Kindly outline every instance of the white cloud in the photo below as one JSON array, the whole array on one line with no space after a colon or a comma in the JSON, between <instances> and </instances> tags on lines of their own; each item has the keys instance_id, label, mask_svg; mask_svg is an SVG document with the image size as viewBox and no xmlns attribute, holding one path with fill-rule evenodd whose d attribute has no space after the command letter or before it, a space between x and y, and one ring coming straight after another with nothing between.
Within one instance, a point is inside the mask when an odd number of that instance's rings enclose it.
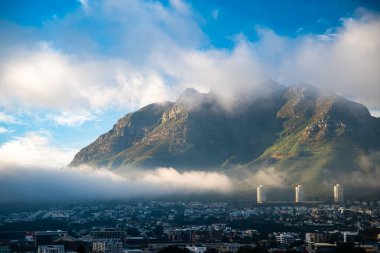
<instances>
[{"instance_id":1,"label":"white cloud","mask_svg":"<svg viewBox=\"0 0 380 253\"><path fill-rule=\"evenodd\" d=\"M169 7L157 2L127 0L129 1L100 1L90 7L95 9L85 14L79 11L61 20L54 20L43 27L52 34L48 43L44 42L34 47L40 38L25 45L20 41L13 53L6 54L0 65L0 85L2 92L0 96L0 105L4 107L23 106L29 108L53 109L57 111L56 117L51 118L57 122L68 125L74 125L93 118L80 116L112 108L135 109L145 104L174 98L184 88L191 86L203 91L214 90L228 105L235 104L236 95L249 93L255 95L263 80L268 77L286 84L305 82L318 86L328 88L342 95L374 107L379 107L379 88L380 22L378 17L362 12L362 19L345 19L342 29L330 30L324 34L301 36L294 39L281 36L268 29L258 28L259 40L251 43L244 35L236 35L236 46L231 50L217 49L204 46L208 43L197 22L193 11L188 4L179 0L171 1ZM90 21L85 31L79 29L77 24L83 21L97 20L92 25ZM62 115L68 114L75 115L78 110L84 112L63 121ZM65 40L70 36L70 44Z\"/></svg>"},{"instance_id":2,"label":"white cloud","mask_svg":"<svg viewBox=\"0 0 380 253\"><path fill-rule=\"evenodd\" d=\"M58 148L53 145L50 140L50 136L46 133L42 132L30 132L23 136L19 137L15 137L9 141L0 145L0 163L3 167L8 166L20 166L32 168L40 167L49 168L58 168L67 165L72 159L77 150Z\"/></svg>"},{"instance_id":3,"label":"white cloud","mask_svg":"<svg viewBox=\"0 0 380 253\"><path fill-rule=\"evenodd\" d=\"M170 2L171 6L172 6L181 13L187 14L191 14L190 8L189 7L184 1L180 0L170 0Z\"/></svg>"},{"instance_id":4,"label":"white cloud","mask_svg":"<svg viewBox=\"0 0 380 253\"><path fill-rule=\"evenodd\" d=\"M82 111L84 112L74 112L76 113L68 112L62 112L61 114L57 115L52 115L53 121L60 125L73 126L77 126L82 124L86 121L90 121L95 119L94 115L87 111Z\"/></svg>"},{"instance_id":5,"label":"white cloud","mask_svg":"<svg viewBox=\"0 0 380 253\"><path fill-rule=\"evenodd\" d=\"M172 168L161 168L150 171L137 171L123 175L117 174L109 170L101 168L93 168L88 166L72 167L65 167L71 160L75 152L71 150L57 148L52 145L47 134L41 133L30 133L24 136L16 138L0 146L0 202L32 200L37 201L55 201L55 202L92 199L100 200L107 199L123 199L139 197L149 197L164 196L170 194L181 194L207 192L227 193L232 191L232 183L227 176L214 172L191 171L180 172Z\"/></svg>"},{"instance_id":6,"label":"white cloud","mask_svg":"<svg viewBox=\"0 0 380 253\"><path fill-rule=\"evenodd\" d=\"M224 106L230 108L241 99L241 95L260 96L263 89L262 85L266 79L263 74L260 64L256 61L250 44L243 38L239 38L238 44L232 51L214 50L203 51L191 50L172 50L171 54L161 53L157 53L154 57L157 66L166 74L175 77L177 84L182 90L188 87L193 87L202 92L207 92L211 90L218 95Z\"/></svg>"},{"instance_id":7,"label":"white cloud","mask_svg":"<svg viewBox=\"0 0 380 253\"><path fill-rule=\"evenodd\" d=\"M284 187L287 185L286 182L287 175L273 167L269 167L265 168L262 168L258 169L255 173L251 174L252 173L248 173L249 177L246 178L243 182L253 187L255 187L259 185L263 185L271 187Z\"/></svg>"},{"instance_id":8,"label":"white cloud","mask_svg":"<svg viewBox=\"0 0 380 253\"><path fill-rule=\"evenodd\" d=\"M2 166L0 169L0 203L26 201L52 201L56 202L84 200L101 200L110 199L151 198L176 194L183 194L209 192L217 192L226 193L231 190L231 182L223 175L215 173L210 174L202 172L189 172L181 173L171 168L162 168L157 171L151 171L149 178L144 178L138 177L134 178L121 176L108 170L88 167L87 166L74 168L66 167L59 169L47 169L42 167L33 169L17 166L6 167ZM186 182L185 185L174 183L170 177L174 175L180 182ZM205 178L212 180L207 184L197 184Z\"/></svg>"},{"instance_id":9,"label":"white cloud","mask_svg":"<svg viewBox=\"0 0 380 253\"><path fill-rule=\"evenodd\" d=\"M147 197L164 196L170 194L181 194L207 192L227 193L233 190L231 181L227 176L214 172L190 171L180 172L172 168L160 168L151 171L139 170L123 175L117 174L109 170L101 168L93 168L88 166L72 167L66 167L73 157L77 150L58 148L52 143L50 133L42 132L31 132L23 136L16 137L0 146L0 203L11 201L20 201L33 199L35 201L56 201L92 199L119 199L139 197Z\"/></svg>"},{"instance_id":10,"label":"white cloud","mask_svg":"<svg viewBox=\"0 0 380 253\"><path fill-rule=\"evenodd\" d=\"M111 108L122 108L129 111L150 103L174 98L172 88L162 75L145 63L153 51L169 51L178 45L197 46L204 35L192 17L192 10L185 2L178 0L172 1L169 7L158 2L127 0L129 1L111 1L101 1L91 5L91 10L85 13L79 10L64 18L45 22L40 32L8 24L2 26L1 32L11 38L4 43L0 50L4 52L0 66L0 108L20 108L24 110L55 110L57 115L49 117L57 123L74 126L94 118L81 116L103 111ZM110 40L110 46L106 49L110 54L103 54L98 40ZM90 1L80 1L83 7L88 9ZM81 21L87 23L86 30L79 29ZM67 119L61 117L69 114L72 116ZM45 40L42 34L50 34ZM80 116L76 111L81 111Z\"/></svg>"},{"instance_id":11,"label":"white cloud","mask_svg":"<svg viewBox=\"0 0 380 253\"><path fill-rule=\"evenodd\" d=\"M374 117L380 117L380 110L371 110L371 115Z\"/></svg>"},{"instance_id":12,"label":"white cloud","mask_svg":"<svg viewBox=\"0 0 380 253\"><path fill-rule=\"evenodd\" d=\"M284 84L308 83L322 88L326 88L338 94L366 105L373 109L378 108L380 103L380 47L380 18L367 13L362 13L362 19L345 19L342 27L328 33L320 35L309 35L292 38L277 35L274 31L263 28L257 28L259 40L251 43L243 34L236 37L236 46L231 50L212 49L206 50L199 50L179 48L173 48L171 52L156 52L151 59L163 74L174 77L178 84L183 89L190 86L204 92L210 89L218 93L228 107L242 94L247 94L260 96L265 78L270 78Z\"/></svg>"},{"instance_id":13,"label":"white cloud","mask_svg":"<svg viewBox=\"0 0 380 253\"><path fill-rule=\"evenodd\" d=\"M0 71L2 75L0 79L2 91L0 97L2 106L10 108L20 106L27 108L54 109L57 113L52 119L57 123L65 125L77 125L94 118L91 112L105 110L109 108L136 108L149 103L170 99L170 89L164 83L162 77L153 71L140 72L121 59L88 59L83 61L75 56L64 54L55 50L50 45L44 44L33 52L23 52L7 61L6 64L0 65ZM4 114L0 114L0 120L13 120Z\"/></svg>"},{"instance_id":14,"label":"white cloud","mask_svg":"<svg viewBox=\"0 0 380 253\"><path fill-rule=\"evenodd\" d=\"M306 82L316 86L329 89L338 94L365 104L373 108L378 108L380 101L380 72L377 70L380 69L380 18L364 12L361 19L348 19L344 20L343 26L332 34L316 35L312 35L291 39L274 34L272 31L266 30L261 36L260 41L254 44L257 52L263 52L258 55L258 60L263 63L266 75L274 79L287 84L293 83Z\"/></svg>"},{"instance_id":15,"label":"white cloud","mask_svg":"<svg viewBox=\"0 0 380 253\"><path fill-rule=\"evenodd\" d=\"M10 133L14 131L11 130L0 126L0 134L5 133Z\"/></svg>"},{"instance_id":16,"label":"white cloud","mask_svg":"<svg viewBox=\"0 0 380 253\"><path fill-rule=\"evenodd\" d=\"M12 124L16 124L20 123L20 121L16 119L16 118L11 115L7 114L3 112L0 112L0 123Z\"/></svg>"},{"instance_id":17,"label":"white cloud","mask_svg":"<svg viewBox=\"0 0 380 253\"><path fill-rule=\"evenodd\" d=\"M89 7L89 0L78 0L83 8L86 9L90 8Z\"/></svg>"},{"instance_id":18,"label":"white cloud","mask_svg":"<svg viewBox=\"0 0 380 253\"><path fill-rule=\"evenodd\" d=\"M181 173L173 168L160 168L156 170L143 173L140 180L143 182L161 185L161 187L186 191L209 191L228 192L232 190L232 185L230 179L226 176L222 174L215 172L193 171L186 171Z\"/></svg>"}]
</instances>

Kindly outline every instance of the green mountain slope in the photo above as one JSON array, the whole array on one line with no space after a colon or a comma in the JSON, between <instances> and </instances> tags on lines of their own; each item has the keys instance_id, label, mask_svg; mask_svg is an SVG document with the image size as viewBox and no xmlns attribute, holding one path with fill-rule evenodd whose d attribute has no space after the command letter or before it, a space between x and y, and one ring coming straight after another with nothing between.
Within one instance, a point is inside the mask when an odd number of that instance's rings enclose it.
<instances>
[{"instance_id":1,"label":"green mountain slope","mask_svg":"<svg viewBox=\"0 0 380 253\"><path fill-rule=\"evenodd\" d=\"M149 105L120 119L109 132L101 136L94 142L80 151L70 165L75 166L86 164L105 167L122 172L127 172L133 169L150 169L163 166L171 166L181 170L197 169L223 171L234 178L243 179L242 188L254 187L250 183L250 177L263 167L272 167L278 172L285 174L287 185L300 183L310 185L315 189L324 182L338 180L351 175L365 175L370 176L376 166L363 166L363 158L380 150L380 119L372 117L365 106L345 99L334 94L308 85L286 87L270 82L267 90L254 99L243 98L236 106L226 109L215 93L202 94L192 89L186 90L176 101Z\"/></svg>"},{"instance_id":2,"label":"green mountain slope","mask_svg":"<svg viewBox=\"0 0 380 253\"><path fill-rule=\"evenodd\" d=\"M284 95L287 101L276 116L284 119L283 127L275 143L253 161L243 166L243 169L253 172L262 165L274 167L280 173L287 175L287 184L303 184L308 186L309 194L314 195L324 191L323 187L328 183L333 183L352 180L348 177L355 176L370 178L379 172L364 168L361 159L380 148L380 130L379 119L373 118L365 106L324 91L318 90L310 86L300 86L296 87L290 87ZM243 186L249 187L249 178Z\"/></svg>"}]
</instances>

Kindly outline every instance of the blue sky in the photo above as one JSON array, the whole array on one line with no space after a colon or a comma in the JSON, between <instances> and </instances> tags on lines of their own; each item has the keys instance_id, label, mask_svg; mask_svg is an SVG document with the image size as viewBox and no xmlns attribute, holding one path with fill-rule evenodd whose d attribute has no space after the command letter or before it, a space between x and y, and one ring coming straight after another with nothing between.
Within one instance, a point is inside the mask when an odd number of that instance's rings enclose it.
<instances>
[{"instance_id":1,"label":"blue sky","mask_svg":"<svg viewBox=\"0 0 380 253\"><path fill-rule=\"evenodd\" d=\"M270 78L286 85L304 82L330 90L348 98L366 104L374 115L380 115L380 79L378 71L380 67L380 1L329 0L259 1L194 1L80 0L49 1L45 0L0 0L0 157L11 162L18 159L16 150L22 148L34 155L26 164L48 154L63 165L69 161L74 153L111 128L118 118L142 106L157 101L172 100L187 87L191 86L206 92L211 89L219 89L227 101L229 95L246 88L256 88L259 80Z\"/></svg>"}]
</instances>

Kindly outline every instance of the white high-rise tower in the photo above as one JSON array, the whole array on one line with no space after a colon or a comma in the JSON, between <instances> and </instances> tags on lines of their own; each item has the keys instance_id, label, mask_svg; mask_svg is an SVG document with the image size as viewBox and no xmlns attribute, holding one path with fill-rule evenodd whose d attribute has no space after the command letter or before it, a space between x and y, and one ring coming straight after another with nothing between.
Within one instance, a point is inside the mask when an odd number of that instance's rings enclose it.
<instances>
[{"instance_id":1,"label":"white high-rise tower","mask_svg":"<svg viewBox=\"0 0 380 253\"><path fill-rule=\"evenodd\" d=\"M296 203L303 202L304 200L304 190L302 186L301 185L297 185L299 186L296 186L295 191L295 201Z\"/></svg>"},{"instance_id":2,"label":"white high-rise tower","mask_svg":"<svg viewBox=\"0 0 380 253\"><path fill-rule=\"evenodd\" d=\"M334 187L334 202L339 203L343 203L344 201L343 185L342 187L340 184L336 184Z\"/></svg>"},{"instance_id":3,"label":"white high-rise tower","mask_svg":"<svg viewBox=\"0 0 380 253\"><path fill-rule=\"evenodd\" d=\"M262 203L266 202L266 190L264 186L263 185L259 185L257 188L257 203Z\"/></svg>"}]
</instances>

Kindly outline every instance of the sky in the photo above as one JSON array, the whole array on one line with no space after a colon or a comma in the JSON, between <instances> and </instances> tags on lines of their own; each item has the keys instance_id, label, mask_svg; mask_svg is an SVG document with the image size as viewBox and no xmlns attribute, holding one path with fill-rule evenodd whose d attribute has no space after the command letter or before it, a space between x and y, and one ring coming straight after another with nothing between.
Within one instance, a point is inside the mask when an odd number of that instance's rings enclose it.
<instances>
[{"instance_id":1,"label":"sky","mask_svg":"<svg viewBox=\"0 0 380 253\"><path fill-rule=\"evenodd\" d=\"M371 0L287 0L265 1L167 0L163 1L145 0L0 0L0 166L14 165L26 167L41 166L45 168L58 168L67 165L78 150L92 142L101 134L109 130L120 117L150 103L174 99L188 87L193 87L202 92L217 90L228 97L240 90L257 88L257 84L268 78L285 85L305 83L330 90L349 99L365 104L374 116L380 116L380 2Z\"/></svg>"}]
</instances>

